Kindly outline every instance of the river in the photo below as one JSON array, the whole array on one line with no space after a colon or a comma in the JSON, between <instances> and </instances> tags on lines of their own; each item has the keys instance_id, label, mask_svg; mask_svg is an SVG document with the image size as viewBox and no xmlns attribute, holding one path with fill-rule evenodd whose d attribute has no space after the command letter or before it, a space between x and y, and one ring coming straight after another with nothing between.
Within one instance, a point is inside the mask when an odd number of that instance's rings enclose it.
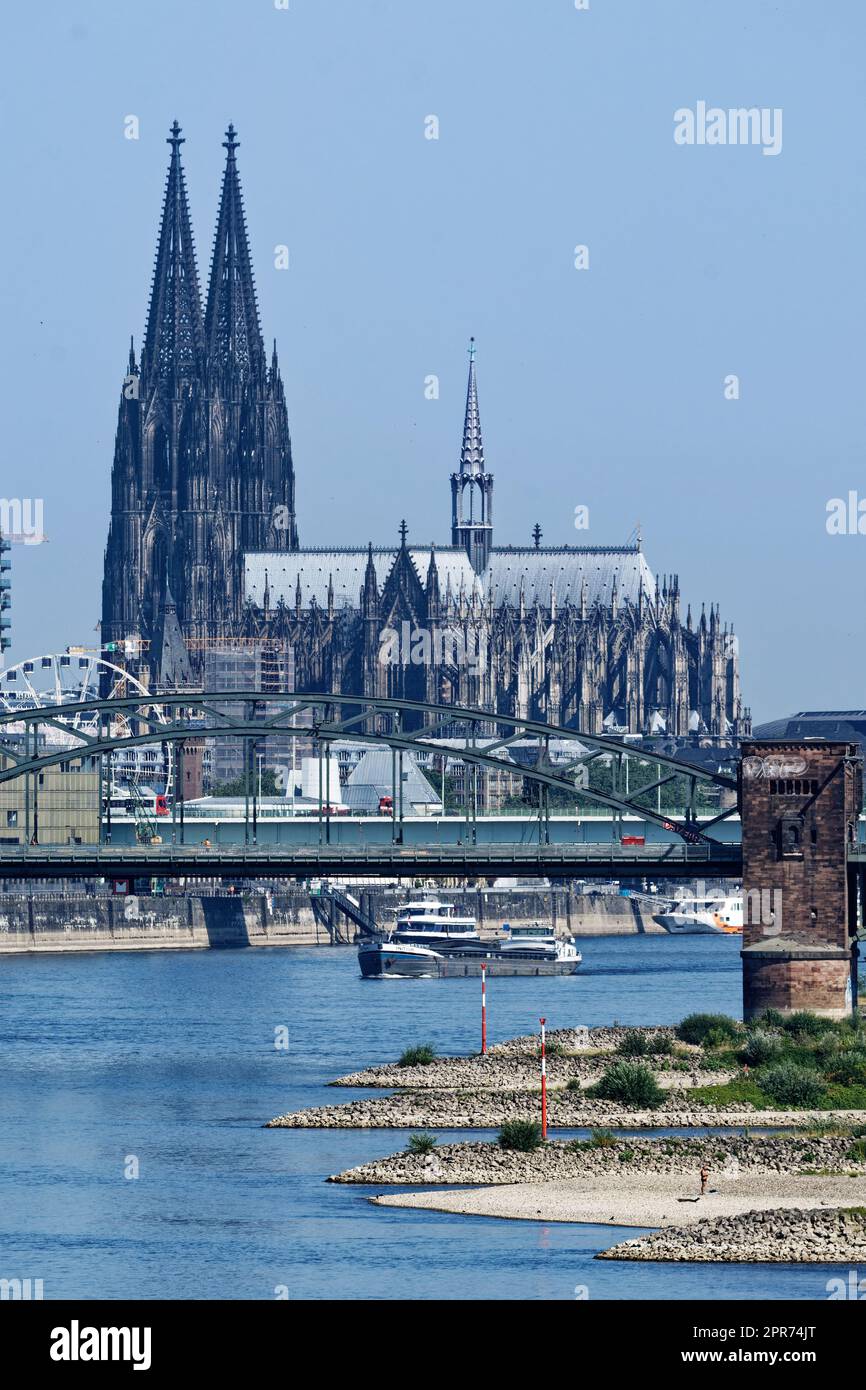
<instances>
[{"instance_id":1,"label":"river","mask_svg":"<svg viewBox=\"0 0 866 1390\"><path fill-rule=\"evenodd\" d=\"M8 957L0 959L0 1157L0 1277L42 1279L45 1298L463 1299L824 1298L834 1267L664 1265L593 1262L595 1252L637 1232L618 1228L498 1220L373 1207L362 1189L325 1183L326 1175L405 1146L407 1131L266 1130L262 1122L288 1109L363 1095L326 1088L338 1074L397 1057L406 1044L431 1040L441 1053L474 1051L480 1038L478 980L361 981L353 949L322 948ZM492 979L488 984L490 1040L532 1031L543 1012L550 1026L671 1023L694 1009L740 1012L739 938L635 937L584 939L582 972L574 978Z\"/></svg>"}]
</instances>

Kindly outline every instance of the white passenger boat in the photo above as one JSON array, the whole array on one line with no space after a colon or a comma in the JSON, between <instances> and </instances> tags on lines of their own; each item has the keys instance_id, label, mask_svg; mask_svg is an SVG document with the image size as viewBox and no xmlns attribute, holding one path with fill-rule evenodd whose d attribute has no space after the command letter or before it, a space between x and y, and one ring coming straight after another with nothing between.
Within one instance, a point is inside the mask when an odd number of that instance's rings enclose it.
<instances>
[{"instance_id":1,"label":"white passenger boat","mask_svg":"<svg viewBox=\"0 0 866 1390\"><path fill-rule=\"evenodd\" d=\"M687 934L716 934L737 935L743 932L743 895L719 895L700 898L687 894L667 911L654 915L652 919L672 935Z\"/></svg>"},{"instance_id":2,"label":"white passenger boat","mask_svg":"<svg viewBox=\"0 0 866 1390\"><path fill-rule=\"evenodd\" d=\"M431 947L438 951L448 951L456 947L464 948L481 942L474 916L458 916L453 904L441 901L433 895L423 895L397 908L395 926L391 935L396 941Z\"/></svg>"}]
</instances>

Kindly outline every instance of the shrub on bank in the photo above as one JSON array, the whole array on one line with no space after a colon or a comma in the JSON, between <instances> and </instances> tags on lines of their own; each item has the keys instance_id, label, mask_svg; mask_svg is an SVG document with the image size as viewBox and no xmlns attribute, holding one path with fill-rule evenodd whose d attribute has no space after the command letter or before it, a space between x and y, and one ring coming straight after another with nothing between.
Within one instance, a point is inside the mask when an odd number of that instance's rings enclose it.
<instances>
[{"instance_id":1,"label":"shrub on bank","mask_svg":"<svg viewBox=\"0 0 866 1390\"><path fill-rule=\"evenodd\" d=\"M537 1150L542 1144L542 1134L540 1122L525 1120L514 1120L503 1123L498 1136L498 1144L502 1149L523 1152L529 1152Z\"/></svg>"},{"instance_id":2,"label":"shrub on bank","mask_svg":"<svg viewBox=\"0 0 866 1390\"><path fill-rule=\"evenodd\" d=\"M847 1152L846 1156L851 1160L859 1162L866 1162L866 1138L857 1138L852 1143Z\"/></svg>"},{"instance_id":3,"label":"shrub on bank","mask_svg":"<svg viewBox=\"0 0 866 1390\"><path fill-rule=\"evenodd\" d=\"M831 1032L836 1028L833 1020L817 1015L806 1010L800 1010L784 1018L782 1026L785 1031L796 1037L809 1037L816 1038L827 1032Z\"/></svg>"},{"instance_id":4,"label":"shrub on bank","mask_svg":"<svg viewBox=\"0 0 866 1390\"><path fill-rule=\"evenodd\" d=\"M728 1041L739 1037L740 1025L732 1018L723 1014L694 1013L683 1019L676 1029L677 1036L680 1040L693 1045L703 1045L708 1035L718 1036L722 1032Z\"/></svg>"},{"instance_id":5,"label":"shrub on bank","mask_svg":"<svg viewBox=\"0 0 866 1390\"><path fill-rule=\"evenodd\" d=\"M746 1042L740 1053L741 1061L750 1066L758 1067L776 1060L782 1055L784 1045L783 1040L778 1034L758 1029L748 1035Z\"/></svg>"},{"instance_id":6,"label":"shrub on bank","mask_svg":"<svg viewBox=\"0 0 866 1390\"><path fill-rule=\"evenodd\" d=\"M818 1106L824 1098L825 1088L822 1078L813 1070L788 1061L784 1061L762 1070L758 1079L762 1092L778 1105L787 1105L797 1108L812 1108Z\"/></svg>"},{"instance_id":7,"label":"shrub on bank","mask_svg":"<svg viewBox=\"0 0 866 1390\"><path fill-rule=\"evenodd\" d=\"M624 1056L645 1056L649 1050L648 1040L644 1033L636 1030L630 1030L623 1035L617 1044L616 1051Z\"/></svg>"},{"instance_id":8,"label":"shrub on bank","mask_svg":"<svg viewBox=\"0 0 866 1390\"><path fill-rule=\"evenodd\" d=\"M851 1049L834 1057L827 1069L827 1074L831 1082L844 1086L866 1085L866 1050L856 1049Z\"/></svg>"},{"instance_id":9,"label":"shrub on bank","mask_svg":"<svg viewBox=\"0 0 866 1390\"><path fill-rule=\"evenodd\" d=\"M653 1055L667 1056L674 1054L674 1043L670 1036L666 1034L660 1034L649 1038L648 1043L648 1052Z\"/></svg>"},{"instance_id":10,"label":"shrub on bank","mask_svg":"<svg viewBox=\"0 0 866 1390\"><path fill-rule=\"evenodd\" d=\"M778 1010L770 1008L762 1013L755 1021L756 1025L769 1030L777 1030L783 1027L785 1020L785 1016Z\"/></svg>"},{"instance_id":11,"label":"shrub on bank","mask_svg":"<svg viewBox=\"0 0 866 1390\"><path fill-rule=\"evenodd\" d=\"M404 1050L398 1062L398 1066L405 1067L428 1065L434 1062L437 1058L436 1048L431 1044L425 1043L412 1046Z\"/></svg>"},{"instance_id":12,"label":"shrub on bank","mask_svg":"<svg viewBox=\"0 0 866 1390\"><path fill-rule=\"evenodd\" d=\"M612 1064L590 1092L599 1098L614 1101L633 1108L655 1109L665 1097L653 1072L644 1063L623 1061Z\"/></svg>"},{"instance_id":13,"label":"shrub on bank","mask_svg":"<svg viewBox=\"0 0 866 1390\"><path fill-rule=\"evenodd\" d=\"M427 1132L418 1132L410 1135L407 1144L407 1151L414 1154L428 1154L432 1152L438 1142L437 1137Z\"/></svg>"}]
</instances>

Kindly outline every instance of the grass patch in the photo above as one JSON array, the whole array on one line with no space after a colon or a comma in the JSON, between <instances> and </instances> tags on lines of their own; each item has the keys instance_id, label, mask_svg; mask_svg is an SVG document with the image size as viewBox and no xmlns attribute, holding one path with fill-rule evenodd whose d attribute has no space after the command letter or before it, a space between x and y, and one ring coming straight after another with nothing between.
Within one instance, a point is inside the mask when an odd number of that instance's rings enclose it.
<instances>
[{"instance_id":1,"label":"grass patch","mask_svg":"<svg viewBox=\"0 0 866 1390\"><path fill-rule=\"evenodd\" d=\"M436 1048L431 1043L424 1043L411 1046L404 1050L398 1061L397 1066L405 1067L429 1065L437 1060Z\"/></svg>"},{"instance_id":2,"label":"grass patch","mask_svg":"<svg viewBox=\"0 0 866 1390\"><path fill-rule=\"evenodd\" d=\"M689 1099L714 1107L732 1104L750 1104L759 1110L766 1110L798 1108L776 1101L764 1091L753 1076L735 1078L725 1083L695 1088L689 1092ZM819 1101L807 1108L819 1110L866 1110L866 1087L855 1086L845 1087L831 1084L825 1086Z\"/></svg>"},{"instance_id":3,"label":"grass patch","mask_svg":"<svg viewBox=\"0 0 866 1390\"><path fill-rule=\"evenodd\" d=\"M419 1132L410 1134L407 1144L407 1151L414 1154L428 1154L432 1152L436 1146L438 1141L436 1136L427 1132Z\"/></svg>"}]
</instances>

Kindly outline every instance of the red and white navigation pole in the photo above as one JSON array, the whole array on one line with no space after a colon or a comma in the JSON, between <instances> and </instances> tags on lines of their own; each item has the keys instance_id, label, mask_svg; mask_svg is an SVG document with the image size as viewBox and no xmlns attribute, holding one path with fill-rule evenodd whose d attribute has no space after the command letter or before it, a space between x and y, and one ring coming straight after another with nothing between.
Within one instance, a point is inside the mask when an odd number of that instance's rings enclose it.
<instances>
[{"instance_id":1,"label":"red and white navigation pole","mask_svg":"<svg viewBox=\"0 0 866 1390\"><path fill-rule=\"evenodd\" d=\"M541 1028L541 1094L542 1116L541 1122L542 1134L542 1141L547 1139L547 1100L545 1034L545 1020L543 1016L540 1020Z\"/></svg>"},{"instance_id":2,"label":"red and white navigation pole","mask_svg":"<svg viewBox=\"0 0 866 1390\"><path fill-rule=\"evenodd\" d=\"M487 1029L486 1006L486 963L482 962L481 965L481 1054L486 1056L487 1050Z\"/></svg>"}]
</instances>

